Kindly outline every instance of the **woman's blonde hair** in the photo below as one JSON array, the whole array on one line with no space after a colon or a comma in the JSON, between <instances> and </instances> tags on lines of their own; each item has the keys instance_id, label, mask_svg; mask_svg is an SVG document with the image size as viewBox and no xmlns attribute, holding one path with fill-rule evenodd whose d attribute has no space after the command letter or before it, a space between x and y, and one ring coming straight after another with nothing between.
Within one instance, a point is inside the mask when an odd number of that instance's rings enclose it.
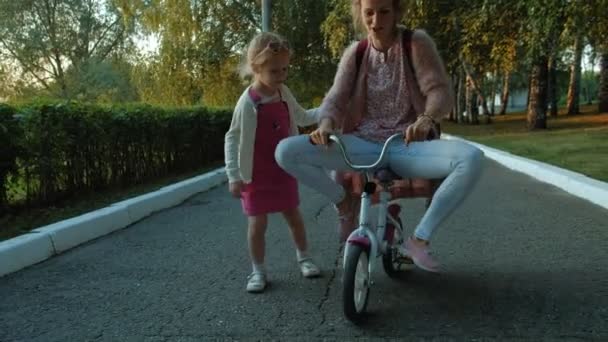
<instances>
[{"instance_id":1,"label":"woman's blonde hair","mask_svg":"<svg viewBox=\"0 0 608 342\"><path fill-rule=\"evenodd\" d=\"M262 65L273 55L282 52L287 52L291 57L291 49L287 40L277 33L269 32L262 32L255 35L249 44L247 49L245 61L240 68L239 73L242 78L245 78L252 75L253 73L254 66L258 66Z\"/></svg>"},{"instance_id":2,"label":"woman's blonde hair","mask_svg":"<svg viewBox=\"0 0 608 342\"><path fill-rule=\"evenodd\" d=\"M365 33L367 32L361 13L362 12L361 7L361 0L352 0L351 7L351 12L354 28L357 33ZM400 19L401 21L401 16L403 13L404 5L402 0L393 0L392 2L394 11L396 12L396 25Z\"/></svg>"}]
</instances>

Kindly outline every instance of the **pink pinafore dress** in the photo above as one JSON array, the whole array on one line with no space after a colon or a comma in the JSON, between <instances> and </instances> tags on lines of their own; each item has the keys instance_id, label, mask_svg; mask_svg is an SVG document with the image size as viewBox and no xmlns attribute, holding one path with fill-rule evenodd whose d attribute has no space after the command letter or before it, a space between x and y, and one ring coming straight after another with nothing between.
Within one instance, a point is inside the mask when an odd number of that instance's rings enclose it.
<instances>
[{"instance_id":1,"label":"pink pinafore dress","mask_svg":"<svg viewBox=\"0 0 608 342\"><path fill-rule=\"evenodd\" d=\"M288 107L279 93L280 101L268 103L259 103L262 97L250 88L249 95L256 105L257 111L257 126L255 139L252 178L251 183L245 184L241 194L241 201L244 213L249 216L254 216L276 212L280 212L296 208L299 204L299 198L297 181L277 164L274 157L276 147L281 140L289 136L290 122Z\"/></svg>"}]
</instances>

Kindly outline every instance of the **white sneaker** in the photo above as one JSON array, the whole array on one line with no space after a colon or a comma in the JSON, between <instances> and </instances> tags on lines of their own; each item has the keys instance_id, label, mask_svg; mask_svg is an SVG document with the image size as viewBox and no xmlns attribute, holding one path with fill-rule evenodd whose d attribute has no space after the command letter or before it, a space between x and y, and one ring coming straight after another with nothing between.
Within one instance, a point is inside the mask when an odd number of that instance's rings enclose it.
<instances>
[{"instance_id":1,"label":"white sneaker","mask_svg":"<svg viewBox=\"0 0 608 342\"><path fill-rule=\"evenodd\" d=\"M252 272L247 278L248 282L247 283L246 290L251 293L258 293L263 292L267 285L266 276L264 273L260 272Z\"/></svg>"},{"instance_id":2,"label":"white sneaker","mask_svg":"<svg viewBox=\"0 0 608 342\"><path fill-rule=\"evenodd\" d=\"M314 264L310 258L306 258L299 261L299 264L302 275L306 278L309 278L318 277L321 273L320 269Z\"/></svg>"}]
</instances>

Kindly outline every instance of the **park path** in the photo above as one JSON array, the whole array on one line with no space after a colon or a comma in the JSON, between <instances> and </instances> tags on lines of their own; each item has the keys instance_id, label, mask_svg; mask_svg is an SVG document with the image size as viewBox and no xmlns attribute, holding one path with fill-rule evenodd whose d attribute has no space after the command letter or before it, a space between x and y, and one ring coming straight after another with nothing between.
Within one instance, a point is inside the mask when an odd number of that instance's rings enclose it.
<instances>
[{"instance_id":1,"label":"park path","mask_svg":"<svg viewBox=\"0 0 608 342\"><path fill-rule=\"evenodd\" d=\"M272 286L262 295L250 295L244 291L245 279L249 271L244 218L240 212L240 204L229 196L224 186L196 195L180 205L157 213L127 228L93 241L53 258L0 279L0 341L193 341L220 340L379 340L384 338L454 340L522 339L534 341L562 339L571 340L608 340L608 211L529 177L513 172L487 159L484 173L475 190L439 230L432 246L445 267L445 273L438 275L417 271L397 282L378 272L369 303L370 316L367 325L357 327L344 320L341 309L341 253L334 227L335 214L326 200L309 189L301 187L302 207L314 255L324 272L323 277L311 280L301 278L295 263L295 255L285 224L277 217L272 217L267 235L267 263ZM411 228L423 212L423 200L404 201L403 221Z\"/></svg>"}]
</instances>

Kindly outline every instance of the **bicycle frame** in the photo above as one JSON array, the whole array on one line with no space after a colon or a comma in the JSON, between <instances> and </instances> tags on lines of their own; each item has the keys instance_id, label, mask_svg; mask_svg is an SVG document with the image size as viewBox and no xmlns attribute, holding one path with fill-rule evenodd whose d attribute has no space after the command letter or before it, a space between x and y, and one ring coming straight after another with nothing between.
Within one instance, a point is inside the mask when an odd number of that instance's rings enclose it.
<instances>
[{"instance_id":1,"label":"bicycle frame","mask_svg":"<svg viewBox=\"0 0 608 342\"><path fill-rule=\"evenodd\" d=\"M343 262L343 268L345 267L346 259L350 245L357 244L369 250L369 259L368 268L370 284L373 284L372 275L376 267L376 258L387 252L387 242L385 239L385 234L388 217L391 222L401 235L403 232L400 223L388 213L388 207L391 196L390 192L387 190L390 185L390 181L381 183L382 189L379 194L380 200L377 205L378 209L377 225L373 228L371 220L372 196L375 191L376 184L370 181L373 177L372 172L378 168L384 160L388 147L393 140L399 139L403 139L403 134L395 134L388 138L385 143L377 161L370 165L356 165L351 162L338 135L330 135L330 140L334 141L341 151L347 165L354 170L364 172L365 178L365 188L361 196L361 203L359 217L359 227L350 234L348 238L345 246Z\"/></svg>"}]
</instances>

